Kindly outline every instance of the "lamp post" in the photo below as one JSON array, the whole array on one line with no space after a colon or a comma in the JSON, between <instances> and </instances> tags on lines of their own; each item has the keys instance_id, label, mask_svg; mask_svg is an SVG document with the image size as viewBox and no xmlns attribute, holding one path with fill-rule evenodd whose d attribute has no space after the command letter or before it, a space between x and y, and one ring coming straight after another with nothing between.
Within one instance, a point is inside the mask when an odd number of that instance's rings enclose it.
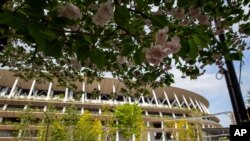
<instances>
[{"instance_id":1,"label":"lamp post","mask_svg":"<svg viewBox=\"0 0 250 141\"><path fill-rule=\"evenodd\" d=\"M222 70L225 76L228 90L234 113L237 125L247 124L248 123L249 125L249 121L246 108L244 102L241 91L240 87L236 74L234 66L232 62L226 58L225 57L225 62L227 69L222 68ZM225 36L224 34L220 34L219 37L220 42L226 47L225 40Z\"/></svg>"}]
</instances>

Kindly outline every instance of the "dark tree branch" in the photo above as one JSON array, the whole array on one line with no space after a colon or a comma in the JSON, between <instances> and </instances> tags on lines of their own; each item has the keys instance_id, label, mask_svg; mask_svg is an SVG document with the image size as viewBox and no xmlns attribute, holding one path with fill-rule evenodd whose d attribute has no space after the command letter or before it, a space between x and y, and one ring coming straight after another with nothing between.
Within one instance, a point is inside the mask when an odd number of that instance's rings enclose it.
<instances>
[{"instance_id":1,"label":"dark tree branch","mask_svg":"<svg viewBox=\"0 0 250 141\"><path fill-rule=\"evenodd\" d=\"M130 8L128 8L128 10L134 13L138 14L147 19L153 19L151 17L147 15L140 11L135 10Z\"/></svg>"}]
</instances>

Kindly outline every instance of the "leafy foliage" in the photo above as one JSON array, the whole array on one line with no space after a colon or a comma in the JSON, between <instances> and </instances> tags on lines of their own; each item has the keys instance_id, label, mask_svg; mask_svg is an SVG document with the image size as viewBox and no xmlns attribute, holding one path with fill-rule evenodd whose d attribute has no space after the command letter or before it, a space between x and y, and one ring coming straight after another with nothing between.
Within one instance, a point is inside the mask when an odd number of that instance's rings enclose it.
<instances>
[{"instance_id":1,"label":"leafy foliage","mask_svg":"<svg viewBox=\"0 0 250 141\"><path fill-rule=\"evenodd\" d=\"M100 136L102 132L102 126L100 120L94 120L94 122L91 118L91 114L89 112L85 112L80 118L76 125L76 128L74 134L74 141L97 141Z\"/></svg>"},{"instance_id":2,"label":"leafy foliage","mask_svg":"<svg viewBox=\"0 0 250 141\"><path fill-rule=\"evenodd\" d=\"M121 0L98 1L96 0L88 1L72 0L69 2L64 0L60 1L56 0L40 0L36 2L29 0L22 1L18 0L5 0L0 2L0 65L12 69L19 76L26 79L36 78L42 81L57 79L60 85L70 87L76 87L72 84L76 81L83 81L83 75L88 77L88 81L99 80L106 72L110 72L116 77L120 78L129 88L138 90L149 84L153 87L162 86L163 84L170 85L173 81L173 76L169 71L173 66L182 71L184 75L190 76L193 80L204 73L204 66L212 64L223 65L223 58L234 60L238 60L242 58L242 52L246 45L242 38L249 36L249 11L244 12L244 6L250 5L247 0L240 0L231 2L222 0L213 0L207 1L195 0L187 2L180 0L157 1L147 0L142 2L134 0L129 1ZM149 61L146 55L149 49L156 44L156 33L166 27L168 28L166 42L170 42L169 38L176 37L180 38L181 49L172 54L165 54L157 65L151 62L156 61L157 55ZM224 45L218 39L223 33L226 40ZM239 32L231 27L236 24L240 24Z\"/></svg>"},{"instance_id":3,"label":"leafy foliage","mask_svg":"<svg viewBox=\"0 0 250 141\"><path fill-rule=\"evenodd\" d=\"M115 117L116 117L118 121L118 125L117 126L119 131L123 136L125 140L129 140L132 136L134 133L138 140L141 136L139 135L143 135L143 131L145 127L144 122L142 118L141 113L142 112L141 108L136 105L125 104L117 107L116 106L115 113Z\"/></svg>"},{"instance_id":4,"label":"leafy foliage","mask_svg":"<svg viewBox=\"0 0 250 141\"><path fill-rule=\"evenodd\" d=\"M17 133L16 139L19 141L23 141L28 140L25 138L29 137L27 138L32 138L32 134L34 134L34 133L31 129L31 125L35 123L35 119L32 113L31 109L26 109L24 112L20 113L20 124L17 124L16 127L17 132L16 135Z\"/></svg>"}]
</instances>

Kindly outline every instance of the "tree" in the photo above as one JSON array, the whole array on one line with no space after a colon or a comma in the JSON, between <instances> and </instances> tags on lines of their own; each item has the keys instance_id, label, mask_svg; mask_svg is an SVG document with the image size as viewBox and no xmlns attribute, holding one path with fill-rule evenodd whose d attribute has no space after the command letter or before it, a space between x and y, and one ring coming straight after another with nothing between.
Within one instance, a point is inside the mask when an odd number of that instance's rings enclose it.
<instances>
[{"instance_id":1,"label":"tree","mask_svg":"<svg viewBox=\"0 0 250 141\"><path fill-rule=\"evenodd\" d=\"M76 127L74 133L74 141L96 141L100 140L100 139L102 132L102 128L101 121L97 119L95 120L92 119L91 114L87 111L85 111L85 112L80 118L76 125Z\"/></svg>"},{"instance_id":2,"label":"tree","mask_svg":"<svg viewBox=\"0 0 250 141\"><path fill-rule=\"evenodd\" d=\"M73 83L77 80L82 81L83 79L82 74L88 77L88 82L99 78L106 72L110 72L115 76L123 80L128 87L140 91L145 92L144 85L150 85L153 87L162 86L163 84L170 85L173 81L173 76L169 71L173 66L183 72L184 76L189 76L192 80L205 73L205 65L217 64L220 69L223 65L223 58L230 60L241 60L245 45L243 38L249 36L250 32L249 11L244 12L244 8L249 4L249 0L240 0L236 1L226 0L212 0L208 1L200 0L185 1L181 0L160 0L156 1L152 0L141 1L133 0L128 1L122 0L97 0L89 1L71 0L70 2L63 0L41 0L37 1L27 0L23 1L17 0L2 0L0 4L0 63L2 67L6 66L15 71L18 76L26 79L35 78L41 80L51 80L56 78L61 86L74 87ZM225 42L221 43L217 37L223 34L225 35ZM239 30L231 28L236 24L239 24Z\"/></svg>"},{"instance_id":3,"label":"tree","mask_svg":"<svg viewBox=\"0 0 250 141\"><path fill-rule=\"evenodd\" d=\"M68 136L71 134L69 134L67 129L65 125L64 125L62 121L61 123L61 118L58 118L52 122L51 132L50 137L50 141L69 141L68 138Z\"/></svg>"},{"instance_id":4,"label":"tree","mask_svg":"<svg viewBox=\"0 0 250 141\"><path fill-rule=\"evenodd\" d=\"M24 141L31 140L34 135L35 132L31 129L31 125L34 125L35 121L36 121L34 115L32 113L32 109L28 109L30 108L27 109L21 113L20 114L20 123L16 125L17 135L16 140L20 141Z\"/></svg>"},{"instance_id":5,"label":"tree","mask_svg":"<svg viewBox=\"0 0 250 141\"><path fill-rule=\"evenodd\" d=\"M203 113L198 110L192 110L192 113L191 111L190 115L192 118L193 122L192 126L194 130L194 139L196 140L200 140L202 136L201 123L202 118L201 115L202 117L204 113Z\"/></svg>"},{"instance_id":6,"label":"tree","mask_svg":"<svg viewBox=\"0 0 250 141\"><path fill-rule=\"evenodd\" d=\"M67 136L67 141L73 141L74 139L74 133L76 125L79 120L79 115L77 109L75 105L69 105L71 106L67 107L65 113L62 117L61 121L65 129L67 135L66 138Z\"/></svg>"},{"instance_id":7,"label":"tree","mask_svg":"<svg viewBox=\"0 0 250 141\"><path fill-rule=\"evenodd\" d=\"M102 108L102 115L106 118L102 119L103 127L102 141L114 141L115 139L115 134L117 130L117 129L114 122L115 122L115 117L114 117L112 112L110 112L110 106L108 105L103 105Z\"/></svg>"},{"instance_id":8,"label":"tree","mask_svg":"<svg viewBox=\"0 0 250 141\"><path fill-rule=\"evenodd\" d=\"M192 124L187 122L189 121L185 120L180 120L178 121L177 122L177 126L178 132L177 130L178 136L178 140L181 141L191 141L195 140L195 136L196 132L195 134L196 131L195 126Z\"/></svg>"},{"instance_id":9,"label":"tree","mask_svg":"<svg viewBox=\"0 0 250 141\"><path fill-rule=\"evenodd\" d=\"M56 116L56 111L54 106L52 105L48 105L47 108L48 109L44 112L42 113L44 114L43 118L40 123L39 125L40 127L38 129L37 138L38 136L38 141L50 141L51 135L52 134L51 131L52 131L51 129L51 125L54 121L58 120Z\"/></svg>"},{"instance_id":10,"label":"tree","mask_svg":"<svg viewBox=\"0 0 250 141\"><path fill-rule=\"evenodd\" d=\"M117 128L118 126L118 130L126 141L132 140L131 139L133 134L136 136L137 140L141 140L139 139L143 137L143 131L145 128L144 122L141 115L142 111L140 107L138 105L134 104L132 105L128 104L124 104L124 105L117 106L115 110L115 116L117 119L118 123Z\"/></svg>"}]
</instances>

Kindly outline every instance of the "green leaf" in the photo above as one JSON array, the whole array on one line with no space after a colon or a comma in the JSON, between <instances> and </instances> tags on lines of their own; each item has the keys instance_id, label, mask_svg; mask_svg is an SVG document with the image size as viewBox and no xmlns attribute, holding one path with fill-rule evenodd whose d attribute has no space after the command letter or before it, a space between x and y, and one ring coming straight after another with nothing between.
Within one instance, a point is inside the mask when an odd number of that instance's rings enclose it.
<instances>
[{"instance_id":1,"label":"green leaf","mask_svg":"<svg viewBox=\"0 0 250 141\"><path fill-rule=\"evenodd\" d=\"M178 7L189 7L190 5L190 3L191 5L193 1L189 1L179 0L177 2Z\"/></svg>"},{"instance_id":2,"label":"green leaf","mask_svg":"<svg viewBox=\"0 0 250 141\"><path fill-rule=\"evenodd\" d=\"M97 49L93 51L92 51L90 55L90 59L96 64L99 69L103 68L103 67L105 63L105 57L103 52Z\"/></svg>"},{"instance_id":3,"label":"green leaf","mask_svg":"<svg viewBox=\"0 0 250 141\"><path fill-rule=\"evenodd\" d=\"M183 59L186 58L187 54L187 51L188 53L190 49L189 48L189 44L188 40L184 38L185 39L180 40L181 46L182 46L179 52L178 51L178 55L180 55Z\"/></svg>"},{"instance_id":4,"label":"green leaf","mask_svg":"<svg viewBox=\"0 0 250 141\"><path fill-rule=\"evenodd\" d=\"M32 0L26 0L25 2L32 8L41 10L45 8L44 7L46 6L46 0L34 0L36 1Z\"/></svg>"},{"instance_id":5,"label":"green leaf","mask_svg":"<svg viewBox=\"0 0 250 141\"><path fill-rule=\"evenodd\" d=\"M242 60L243 54L239 52L240 53L234 53L230 54L230 59L233 60Z\"/></svg>"},{"instance_id":6,"label":"green leaf","mask_svg":"<svg viewBox=\"0 0 250 141\"><path fill-rule=\"evenodd\" d=\"M29 34L33 37L36 42L37 46L42 50L44 49L45 45L45 41L43 36L40 31L40 28L38 24L30 24L29 26L28 24L28 28L27 26Z\"/></svg>"},{"instance_id":7,"label":"green leaf","mask_svg":"<svg viewBox=\"0 0 250 141\"><path fill-rule=\"evenodd\" d=\"M190 48L189 53L189 57L193 60L195 60L198 55L198 48L195 44L192 38L188 39L188 40Z\"/></svg>"},{"instance_id":8,"label":"green leaf","mask_svg":"<svg viewBox=\"0 0 250 141\"><path fill-rule=\"evenodd\" d=\"M4 13L0 13L0 24L5 24L9 26L17 29L21 29L25 27L23 27L23 23L22 19L19 18L11 15L9 14Z\"/></svg>"},{"instance_id":9,"label":"green leaf","mask_svg":"<svg viewBox=\"0 0 250 141\"><path fill-rule=\"evenodd\" d=\"M168 24L168 20L167 20L165 15L154 15L150 18L152 18L152 24L155 26L161 27L161 28L166 26Z\"/></svg>"},{"instance_id":10,"label":"green leaf","mask_svg":"<svg viewBox=\"0 0 250 141\"><path fill-rule=\"evenodd\" d=\"M207 42L205 41L201 38L200 39L201 36L194 35L192 36L194 41L196 44L197 45L198 45L203 48L206 47L207 47Z\"/></svg>"},{"instance_id":11,"label":"green leaf","mask_svg":"<svg viewBox=\"0 0 250 141\"><path fill-rule=\"evenodd\" d=\"M130 13L128 9L126 7L122 6L116 6L114 14L114 18L115 22L119 25L126 26L129 24L130 17Z\"/></svg>"},{"instance_id":12,"label":"green leaf","mask_svg":"<svg viewBox=\"0 0 250 141\"><path fill-rule=\"evenodd\" d=\"M198 38L204 42L209 43L210 43L210 36L209 38L208 33L205 32L201 29L197 28L196 27L195 32Z\"/></svg>"},{"instance_id":13,"label":"green leaf","mask_svg":"<svg viewBox=\"0 0 250 141\"><path fill-rule=\"evenodd\" d=\"M57 40L53 40L55 41L46 44L46 47L44 47L44 50L43 50L45 54L45 55L50 56L54 56L52 57L59 58L61 56L62 46L62 44Z\"/></svg>"},{"instance_id":14,"label":"green leaf","mask_svg":"<svg viewBox=\"0 0 250 141\"><path fill-rule=\"evenodd\" d=\"M141 50L137 50L135 53L133 58L135 63L139 65L144 61L144 57L145 57Z\"/></svg>"},{"instance_id":15,"label":"green leaf","mask_svg":"<svg viewBox=\"0 0 250 141\"><path fill-rule=\"evenodd\" d=\"M85 40L77 40L74 45L73 48L76 53L78 60L82 60L82 61L89 57L90 53L89 43Z\"/></svg>"},{"instance_id":16,"label":"green leaf","mask_svg":"<svg viewBox=\"0 0 250 141\"><path fill-rule=\"evenodd\" d=\"M139 0L135 1L137 6L135 7L139 10L143 9L144 5L145 7L146 5L145 6L143 1Z\"/></svg>"},{"instance_id":17,"label":"green leaf","mask_svg":"<svg viewBox=\"0 0 250 141\"><path fill-rule=\"evenodd\" d=\"M58 38L57 37L57 36L53 31L46 29L42 30L41 29L41 34L43 34L46 38L48 41L52 41Z\"/></svg>"},{"instance_id":18,"label":"green leaf","mask_svg":"<svg viewBox=\"0 0 250 141\"><path fill-rule=\"evenodd\" d=\"M129 45L125 46L124 47L122 50L121 55L126 56L127 56L133 52L133 49L136 47Z\"/></svg>"},{"instance_id":19,"label":"green leaf","mask_svg":"<svg viewBox=\"0 0 250 141\"><path fill-rule=\"evenodd\" d=\"M83 35L83 37L85 40L86 41L90 44L92 44L91 36L87 35Z\"/></svg>"}]
</instances>

